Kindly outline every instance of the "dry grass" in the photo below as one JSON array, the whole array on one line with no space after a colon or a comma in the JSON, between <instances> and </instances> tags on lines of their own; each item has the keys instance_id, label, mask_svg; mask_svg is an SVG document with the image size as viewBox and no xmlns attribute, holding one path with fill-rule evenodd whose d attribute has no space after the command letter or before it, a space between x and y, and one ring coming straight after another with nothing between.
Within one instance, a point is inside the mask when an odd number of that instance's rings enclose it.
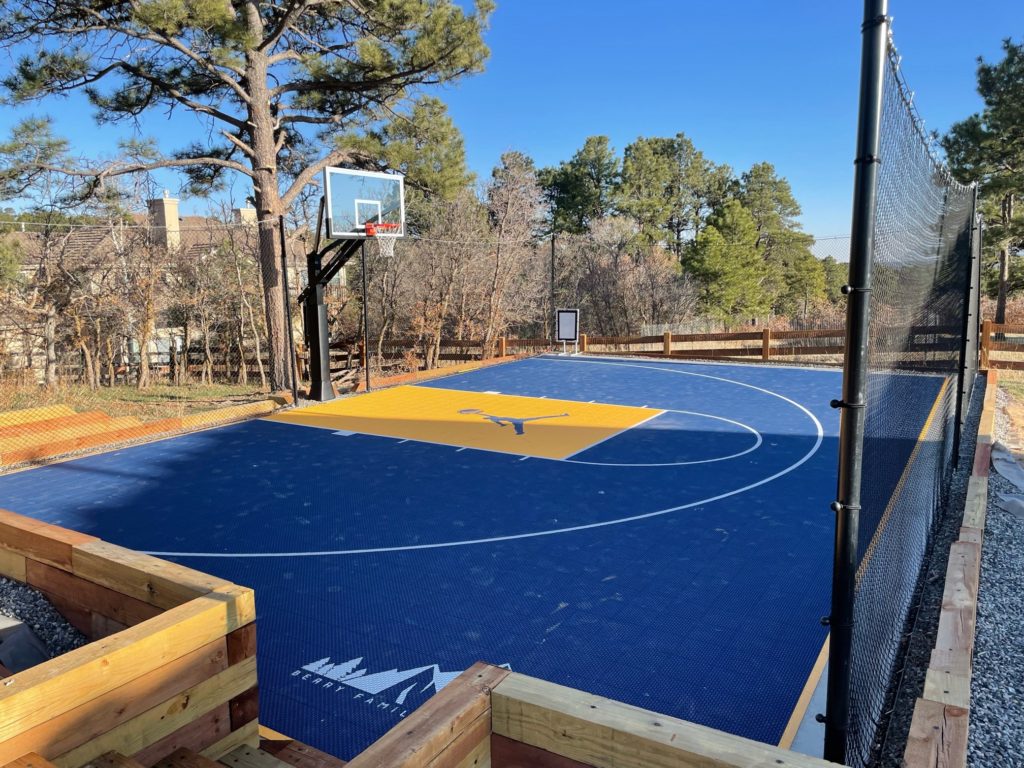
<instances>
[{"instance_id":1,"label":"dry grass","mask_svg":"<svg viewBox=\"0 0 1024 768\"><path fill-rule=\"evenodd\" d=\"M113 417L132 416L146 421L170 417L179 417L194 413L232 405L264 399L268 394L254 385L196 384L177 386L159 384L141 390L131 385L120 385L93 390L84 385L63 383L51 389L12 380L0 380L0 411L5 411L61 405L66 405L78 412L101 411Z\"/></svg>"}]
</instances>

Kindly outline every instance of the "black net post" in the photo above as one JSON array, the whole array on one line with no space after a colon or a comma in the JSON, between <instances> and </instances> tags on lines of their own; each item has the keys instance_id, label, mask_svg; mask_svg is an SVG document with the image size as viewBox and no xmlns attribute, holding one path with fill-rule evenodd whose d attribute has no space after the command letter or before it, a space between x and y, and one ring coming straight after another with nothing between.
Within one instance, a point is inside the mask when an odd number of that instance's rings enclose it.
<instances>
[{"instance_id":1,"label":"black net post","mask_svg":"<svg viewBox=\"0 0 1024 768\"><path fill-rule=\"evenodd\" d=\"M859 111L849 272L846 339L842 401L833 403L841 408L837 499L833 506L836 516L832 592L828 686L826 708L824 758L845 765L850 716L851 652L856 578L861 476L865 416L870 312L871 271L881 137L882 98L888 38L887 0L866 0L864 13Z\"/></svg>"},{"instance_id":2,"label":"black net post","mask_svg":"<svg viewBox=\"0 0 1024 768\"><path fill-rule=\"evenodd\" d=\"M959 465L959 451L962 427L965 420L978 364L978 319L980 308L980 240L981 226L978 207L978 188L974 187L972 196L970 218L970 262L966 284L960 358L954 428L953 456L955 464Z\"/></svg>"}]
</instances>

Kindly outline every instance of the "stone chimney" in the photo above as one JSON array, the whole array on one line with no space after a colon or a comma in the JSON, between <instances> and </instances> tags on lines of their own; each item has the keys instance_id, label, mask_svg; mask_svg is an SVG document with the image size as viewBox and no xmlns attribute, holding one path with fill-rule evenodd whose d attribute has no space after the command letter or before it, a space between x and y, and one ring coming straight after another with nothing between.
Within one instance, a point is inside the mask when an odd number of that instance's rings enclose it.
<instances>
[{"instance_id":1,"label":"stone chimney","mask_svg":"<svg viewBox=\"0 0 1024 768\"><path fill-rule=\"evenodd\" d=\"M258 222L257 211L255 208L237 208L233 209L234 221L237 224L244 224L253 225Z\"/></svg>"},{"instance_id":2,"label":"stone chimney","mask_svg":"<svg viewBox=\"0 0 1024 768\"><path fill-rule=\"evenodd\" d=\"M154 242L170 250L174 250L180 247L181 239L179 212L179 199L171 198L169 192L165 189L163 198L153 199L148 202L150 225L153 230Z\"/></svg>"}]
</instances>

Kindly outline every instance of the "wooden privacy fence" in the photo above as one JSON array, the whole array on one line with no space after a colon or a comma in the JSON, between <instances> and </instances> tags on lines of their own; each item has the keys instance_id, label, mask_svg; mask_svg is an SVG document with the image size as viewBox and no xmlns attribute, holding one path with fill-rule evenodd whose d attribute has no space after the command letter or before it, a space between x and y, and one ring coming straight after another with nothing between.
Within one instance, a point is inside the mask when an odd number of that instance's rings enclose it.
<instances>
[{"instance_id":1,"label":"wooden privacy fence","mask_svg":"<svg viewBox=\"0 0 1024 768\"><path fill-rule=\"evenodd\" d=\"M591 354L621 354L689 359L759 359L833 356L838 363L843 353L844 329L827 329L774 331L764 329L759 331L692 334L670 334L621 337L580 335L579 351ZM480 339L445 339L441 341L437 362L442 365L529 353L560 350L562 346L548 339L500 337L493 343L494 354L488 354L486 344ZM382 346L382 364L386 366L414 360L421 369L424 364L424 341L415 339L389 339ZM361 366L366 362L362 344L334 343L331 347L331 371L336 373ZM300 355L300 364L304 363L307 356L304 351ZM372 348L371 356L377 358L377 350Z\"/></svg>"},{"instance_id":2,"label":"wooden privacy fence","mask_svg":"<svg viewBox=\"0 0 1024 768\"><path fill-rule=\"evenodd\" d=\"M982 368L1016 370L1024 370L1024 324L999 324L986 319L982 325L980 344Z\"/></svg>"},{"instance_id":3,"label":"wooden privacy fence","mask_svg":"<svg viewBox=\"0 0 1024 768\"><path fill-rule=\"evenodd\" d=\"M787 330L775 331L766 328L754 331L690 334L674 334L667 331L661 335L625 337L583 336L581 340L581 352L592 354L624 354L683 359L745 359L758 358L762 361L777 358L836 356L841 359L845 334L844 329ZM825 360L819 362L840 362Z\"/></svg>"},{"instance_id":4,"label":"wooden privacy fence","mask_svg":"<svg viewBox=\"0 0 1024 768\"><path fill-rule=\"evenodd\" d=\"M827 365L841 365L844 353L845 330L841 328L782 330L765 328L757 330L711 333L642 335L632 336L596 336L581 334L579 348L580 353L702 360L808 362ZM959 355L962 342L960 327L929 325L910 326L894 324L879 326L871 342L875 361L915 368L947 367L951 357ZM479 339L442 339L436 361L438 367L496 357L560 350L562 346L548 339L500 337L489 346ZM371 351L372 362L384 369L404 365L406 370L425 370L425 350L430 343L420 339L388 339L382 344L380 357L375 346ZM331 372L337 377L366 366L365 353L360 343L338 342L331 345ZM1024 354L1024 326L1000 326L1014 329L1022 335L1019 344L990 344L991 350L1004 349ZM305 372L308 354L299 350L300 371ZM1024 369L1024 356L1019 366Z\"/></svg>"}]
</instances>

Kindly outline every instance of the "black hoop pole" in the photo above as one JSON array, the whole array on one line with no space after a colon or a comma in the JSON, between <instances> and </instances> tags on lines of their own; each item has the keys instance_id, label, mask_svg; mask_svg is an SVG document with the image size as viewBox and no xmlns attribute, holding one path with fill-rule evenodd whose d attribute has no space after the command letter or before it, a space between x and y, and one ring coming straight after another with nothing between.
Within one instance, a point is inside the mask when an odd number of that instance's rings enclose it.
<instances>
[{"instance_id":1,"label":"black hoop pole","mask_svg":"<svg viewBox=\"0 0 1024 768\"><path fill-rule=\"evenodd\" d=\"M842 400L833 404L841 409L837 498L832 507L836 514L830 631L828 690L826 707L824 758L845 765L850 724L851 678L851 653L854 613L865 416L870 312L871 273L880 154L882 105L888 36L888 0L865 0L859 102L859 120L856 152L849 280L844 290L848 297Z\"/></svg>"},{"instance_id":2,"label":"black hoop pole","mask_svg":"<svg viewBox=\"0 0 1024 768\"><path fill-rule=\"evenodd\" d=\"M283 295L285 313L287 321L288 347L290 359L288 367L288 372L293 398L293 403L298 404L297 362L294 345L293 325L290 301L290 292L288 282L288 272L285 227L285 218L282 213L279 217L281 251Z\"/></svg>"}]
</instances>

